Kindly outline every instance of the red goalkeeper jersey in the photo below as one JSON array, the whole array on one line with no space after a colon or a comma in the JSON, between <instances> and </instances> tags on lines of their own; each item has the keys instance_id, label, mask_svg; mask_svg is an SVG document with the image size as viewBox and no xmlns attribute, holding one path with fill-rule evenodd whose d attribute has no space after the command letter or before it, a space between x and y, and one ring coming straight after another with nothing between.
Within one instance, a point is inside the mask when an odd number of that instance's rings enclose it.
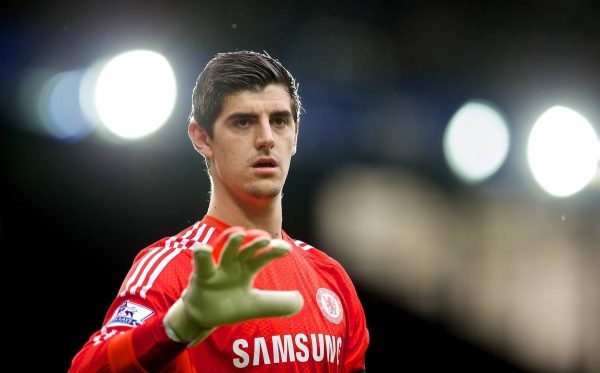
<instances>
[{"instance_id":1,"label":"red goalkeeper jersey","mask_svg":"<svg viewBox=\"0 0 600 373\"><path fill-rule=\"evenodd\" d=\"M292 245L291 254L273 261L258 273L253 287L266 290L298 290L304 298L304 307L294 316L252 320L218 328L205 340L193 348L182 349L164 370L172 372L221 372L238 370L254 372L350 372L363 370L365 366L365 354L369 341L364 312L351 280L339 263L314 247L300 241L292 239L283 231L281 237ZM138 254L114 301L108 311L101 330L95 332L73 360L71 371L110 370L111 350L121 335L132 334L150 328L152 323L161 322L154 330L162 332L162 317L187 286L193 267L191 246L196 242L213 244L220 233L230 226L208 215L204 219L174 236L163 239L147 247ZM146 364L137 364L136 349L129 345L125 347L141 372L155 358L160 359L161 349L155 347L146 352Z\"/></svg>"}]
</instances>

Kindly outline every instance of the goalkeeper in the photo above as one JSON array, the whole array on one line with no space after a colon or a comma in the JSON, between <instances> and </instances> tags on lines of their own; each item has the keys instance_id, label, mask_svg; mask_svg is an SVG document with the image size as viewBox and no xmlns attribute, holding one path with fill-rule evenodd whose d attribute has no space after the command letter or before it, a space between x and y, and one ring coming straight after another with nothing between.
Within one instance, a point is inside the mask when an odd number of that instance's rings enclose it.
<instances>
[{"instance_id":1,"label":"goalkeeper","mask_svg":"<svg viewBox=\"0 0 600 373\"><path fill-rule=\"evenodd\" d=\"M301 105L296 81L280 63L266 54L244 51L219 54L209 62L198 78L194 88L188 134L195 149L204 157L211 183L210 199L206 215L193 225L173 236L166 237L147 247L138 254L104 320L102 328L94 333L72 361L71 372L221 372L232 371L357 372L365 370L365 355L369 341L364 313L351 280L339 263L311 245L289 237L282 228L282 191L292 157L296 151Z\"/></svg>"}]
</instances>

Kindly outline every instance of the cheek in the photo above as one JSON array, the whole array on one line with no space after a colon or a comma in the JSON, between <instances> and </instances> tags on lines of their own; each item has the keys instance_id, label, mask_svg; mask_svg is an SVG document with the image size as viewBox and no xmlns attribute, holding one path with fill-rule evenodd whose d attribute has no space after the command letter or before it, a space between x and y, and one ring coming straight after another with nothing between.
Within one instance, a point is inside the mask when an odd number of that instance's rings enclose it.
<instances>
[{"instance_id":1,"label":"cheek","mask_svg":"<svg viewBox=\"0 0 600 373\"><path fill-rule=\"evenodd\" d=\"M231 144L227 149L219 148L217 153L215 150L215 162L220 165L221 171L227 173L241 168L244 164L244 160L238 152L232 150L240 148L235 144Z\"/></svg>"}]
</instances>

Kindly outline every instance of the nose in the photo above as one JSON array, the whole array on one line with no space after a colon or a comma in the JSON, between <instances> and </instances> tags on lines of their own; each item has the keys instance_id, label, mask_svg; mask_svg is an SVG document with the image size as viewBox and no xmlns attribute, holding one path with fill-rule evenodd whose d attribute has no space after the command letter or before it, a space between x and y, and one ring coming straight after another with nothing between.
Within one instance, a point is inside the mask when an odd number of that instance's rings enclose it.
<instances>
[{"instance_id":1,"label":"nose","mask_svg":"<svg viewBox=\"0 0 600 373\"><path fill-rule=\"evenodd\" d=\"M274 140L273 133L269 120L265 119L266 120L261 120L259 124L255 128L257 132L256 135L256 145L257 149L269 149L273 148L274 144Z\"/></svg>"}]
</instances>

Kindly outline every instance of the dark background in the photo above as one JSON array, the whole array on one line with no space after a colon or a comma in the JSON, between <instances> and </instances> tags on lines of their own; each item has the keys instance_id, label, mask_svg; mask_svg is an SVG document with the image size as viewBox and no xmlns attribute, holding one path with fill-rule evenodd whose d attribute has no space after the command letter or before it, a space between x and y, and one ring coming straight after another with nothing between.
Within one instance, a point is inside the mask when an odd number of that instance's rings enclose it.
<instances>
[{"instance_id":1,"label":"dark background","mask_svg":"<svg viewBox=\"0 0 600 373\"><path fill-rule=\"evenodd\" d=\"M284 227L290 235L315 245L314 206L316 188L334 169L356 161L407 168L451 192L463 188L446 167L441 148L443 129L454 110L471 97L486 98L502 108L514 131L533 120L543 106L555 100L587 109L590 119L599 119L600 5L592 1L454 2L387 1L333 2L323 1L209 2L52 2L3 5L0 27L2 90L0 94L1 155L0 234L4 258L6 319L14 354L25 353L24 370L66 371L73 356L100 324L137 251L154 241L180 231L202 217L207 207L209 186L202 160L187 142L186 122L194 80L208 60L218 52L249 49L267 52L282 62L297 78L306 112L302 118L298 151L286 185L284 203ZM100 59L133 48L153 49L168 57L176 73L178 86L177 105L166 127L139 142L108 143L95 133L69 144L35 132L18 98L19 86L28 69L41 67L59 71L83 68ZM355 283L363 302L372 339L366 362L370 371L410 371L434 369L526 371L502 356L463 339L439 323L423 319L389 299L375 287ZM407 97L421 110L421 122L400 132L398 146L421 139L412 149L393 158L377 149L379 128L387 115L397 115L385 105ZM514 169L502 169L501 174L519 188Z\"/></svg>"}]
</instances>

